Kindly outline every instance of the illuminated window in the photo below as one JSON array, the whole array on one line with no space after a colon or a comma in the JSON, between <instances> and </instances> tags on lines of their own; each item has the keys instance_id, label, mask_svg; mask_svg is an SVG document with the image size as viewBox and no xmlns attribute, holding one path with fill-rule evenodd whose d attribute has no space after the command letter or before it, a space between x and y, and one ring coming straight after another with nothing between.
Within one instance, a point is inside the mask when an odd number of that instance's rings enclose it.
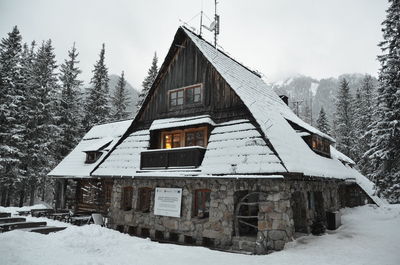
<instances>
[{"instance_id":1,"label":"illuminated window","mask_svg":"<svg viewBox=\"0 0 400 265\"><path fill-rule=\"evenodd\" d=\"M200 146L205 147L207 142L207 127L202 127L200 128L193 128L181 130L170 132L165 132L161 133L162 141L162 148L168 149L187 146Z\"/></svg>"},{"instance_id":2,"label":"illuminated window","mask_svg":"<svg viewBox=\"0 0 400 265\"><path fill-rule=\"evenodd\" d=\"M170 133L164 134L163 140L164 144L163 148L169 149L174 148L181 147L181 133L179 132L175 133Z\"/></svg>"},{"instance_id":3,"label":"illuminated window","mask_svg":"<svg viewBox=\"0 0 400 265\"><path fill-rule=\"evenodd\" d=\"M205 218L209 217L210 203L210 197L211 191L207 189L201 189L195 191L194 205L194 209L193 216L201 218Z\"/></svg>"}]
</instances>

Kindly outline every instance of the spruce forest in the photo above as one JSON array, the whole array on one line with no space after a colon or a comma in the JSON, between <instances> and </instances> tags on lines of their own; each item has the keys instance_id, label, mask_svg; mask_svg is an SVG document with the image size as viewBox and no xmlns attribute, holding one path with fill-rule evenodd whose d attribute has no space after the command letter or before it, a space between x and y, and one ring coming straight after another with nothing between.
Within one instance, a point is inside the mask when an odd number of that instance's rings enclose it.
<instances>
[{"instance_id":1,"label":"spruce forest","mask_svg":"<svg viewBox=\"0 0 400 265\"><path fill-rule=\"evenodd\" d=\"M105 64L106 46L102 44L98 59L93 65L92 77L88 86L84 89L84 82L80 79L79 56L78 49L74 43L67 53L66 59L60 64L56 63L53 44L50 39L39 43L24 43L16 25L9 34L2 38L0 45L0 123L0 202L2 206L33 204L35 200L51 202L55 191L53 180L46 177L47 173L72 150L82 137L93 125L131 118L133 114L128 111L128 106L133 104L140 107L158 72L158 59L156 53L147 74L142 84L143 88L137 102L131 102L127 96L125 72L121 73L113 94L110 93L108 68ZM400 6L393 1L382 24L383 40L378 44L381 50L377 57L381 66L377 78L364 74L361 84L355 88L344 75L330 92L335 91L334 111L328 112L321 102L313 102L319 106L314 125L323 132L333 136L336 140L336 148L355 161L358 169L375 183L377 193L392 203L400 203L400 12ZM305 106L304 113L296 113L306 121L311 107Z\"/></svg>"},{"instance_id":2,"label":"spruce forest","mask_svg":"<svg viewBox=\"0 0 400 265\"><path fill-rule=\"evenodd\" d=\"M56 187L53 180L45 175L74 148L81 138L93 125L133 118L134 113L129 109L136 109L135 103L130 100L123 70L117 81L112 94L109 87L110 81L108 69L105 63L106 50L104 43L99 53L99 58L94 64L92 75L89 85L84 89L84 83L80 78L81 71L79 67L79 52L74 43L68 52L66 59L59 66L55 59L54 48L50 39L38 45L35 41L30 44L23 43L21 33L16 25L9 34L0 40L0 94L1 98L0 107L1 111L0 118L0 206L14 206L33 205L37 200L52 203ZM148 88L158 71L156 54L143 84ZM139 97L144 99L147 90L143 90Z\"/></svg>"}]
</instances>

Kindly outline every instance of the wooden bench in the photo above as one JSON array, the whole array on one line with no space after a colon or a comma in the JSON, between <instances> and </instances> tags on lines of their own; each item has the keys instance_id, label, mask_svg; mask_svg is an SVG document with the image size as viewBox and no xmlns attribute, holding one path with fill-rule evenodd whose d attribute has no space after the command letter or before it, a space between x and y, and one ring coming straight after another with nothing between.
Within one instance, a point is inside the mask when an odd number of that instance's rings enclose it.
<instances>
[{"instance_id":1,"label":"wooden bench","mask_svg":"<svg viewBox=\"0 0 400 265\"><path fill-rule=\"evenodd\" d=\"M63 221L67 221L69 218L71 214L68 212L64 212L66 213L53 213L48 215L48 218L55 220Z\"/></svg>"},{"instance_id":2,"label":"wooden bench","mask_svg":"<svg viewBox=\"0 0 400 265\"><path fill-rule=\"evenodd\" d=\"M70 217L70 223L76 225L81 226L79 225L88 224L91 219L91 215L87 216L86 215L84 216L74 216Z\"/></svg>"},{"instance_id":3,"label":"wooden bench","mask_svg":"<svg viewBox=\"0 0 400 265\"><path fill-rule=\"evenodd\" d=\"M66 229L66 227L62 227L48 226L43 226L41 227L30 228L18 229L19 230L23 230L25 231L38 233L43 234L48 234L53 232L57 232Z\"/></svg>"},{"instance_id":4,"label":"wooden bench","mask_svg":"<svg viewBox=\"0 0 400 265\"><path fill-rule=\"evenodd\" d=\"M0 213L0 218L2 218L11 217L11 213L1 212Z\"/></svg>"},{"instance_id":5,"label":"wooden bench","mask_svg":"<svg viewBox=\"0 0 400 265\"><path fill-rule=\"evenodd\" d=\"M5 232L17 229L24 228L32 228L37 227L46 226L47 223L45 222L13 222L15 223L10 223L0 224L0 230L1 232Z\"/></svg>"},{"instance_id":6,"label":"wooden bench","mask_svg":"<svg viewBox=\"0 0 400 265\"><path fill-rule=\"evenodd\" d=\"M7 223L23 222L26 221L26 218L20 217L8 217L4 218L0 218L0 224Z\"/></svg>"},{"instance_id":7,"label":"wooden bench","mask_svg":"<svg viewBox=\"0 0 400 265\"><path fill-rule=\"evenodd\" d=\"M26 216L30 214L31 213L30 209L29 211L17 211L17 214L21 216Z\"/></svg>"},{"instance_id":8,"label":"wooden bench","mask_svg":"<svg viewBox=\"0 0 400 265\"><path fill-rule=\"evenodd\" d=\"M49 209L45 208L47 209L32 209L31 212L31 216L33 217L37 217L48 216L50 214L54 213L54 210L53 209Z\"/></svg>"}]
</instances>

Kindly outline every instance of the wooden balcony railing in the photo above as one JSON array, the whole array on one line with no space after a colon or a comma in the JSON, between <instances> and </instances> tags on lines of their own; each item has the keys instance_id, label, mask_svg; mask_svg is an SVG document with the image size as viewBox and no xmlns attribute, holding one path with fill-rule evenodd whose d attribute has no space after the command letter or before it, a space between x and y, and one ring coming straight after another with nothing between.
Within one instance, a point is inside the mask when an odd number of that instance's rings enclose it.
<instances>
[{"instance_id":1,"label":"wooden balcony railing","mask_svg":"<svg viewBox=\"0 0 400 265\"><path fill-rule=\"evenodd\" d=\"M192 147L188 147L168 149L164 149L150 150L141 152L141 169L165 169L170 168L189 167L193 167L195 168L200 166L205 154L206 148L198 146L194 146Z\"/></svg>"}]
</instances>

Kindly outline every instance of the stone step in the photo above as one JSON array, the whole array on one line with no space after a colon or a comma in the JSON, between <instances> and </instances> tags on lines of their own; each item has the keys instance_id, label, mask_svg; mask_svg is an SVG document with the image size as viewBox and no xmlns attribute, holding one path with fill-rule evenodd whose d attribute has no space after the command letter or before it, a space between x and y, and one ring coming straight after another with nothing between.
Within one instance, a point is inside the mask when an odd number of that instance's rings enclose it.
<instances>
[{"instance_id":1,"label":"stone step","mask_svg":"<svg viewBox=\"0 0 400 265\"><path fill-rule=\"evenodd\" d=\"M232 250L236 251L245 252L256 253L256 238L249 238L243 237L245 238L239 237L234 237L232 241L233 245L232 246Z\"/></svg>"}]
</instances>

